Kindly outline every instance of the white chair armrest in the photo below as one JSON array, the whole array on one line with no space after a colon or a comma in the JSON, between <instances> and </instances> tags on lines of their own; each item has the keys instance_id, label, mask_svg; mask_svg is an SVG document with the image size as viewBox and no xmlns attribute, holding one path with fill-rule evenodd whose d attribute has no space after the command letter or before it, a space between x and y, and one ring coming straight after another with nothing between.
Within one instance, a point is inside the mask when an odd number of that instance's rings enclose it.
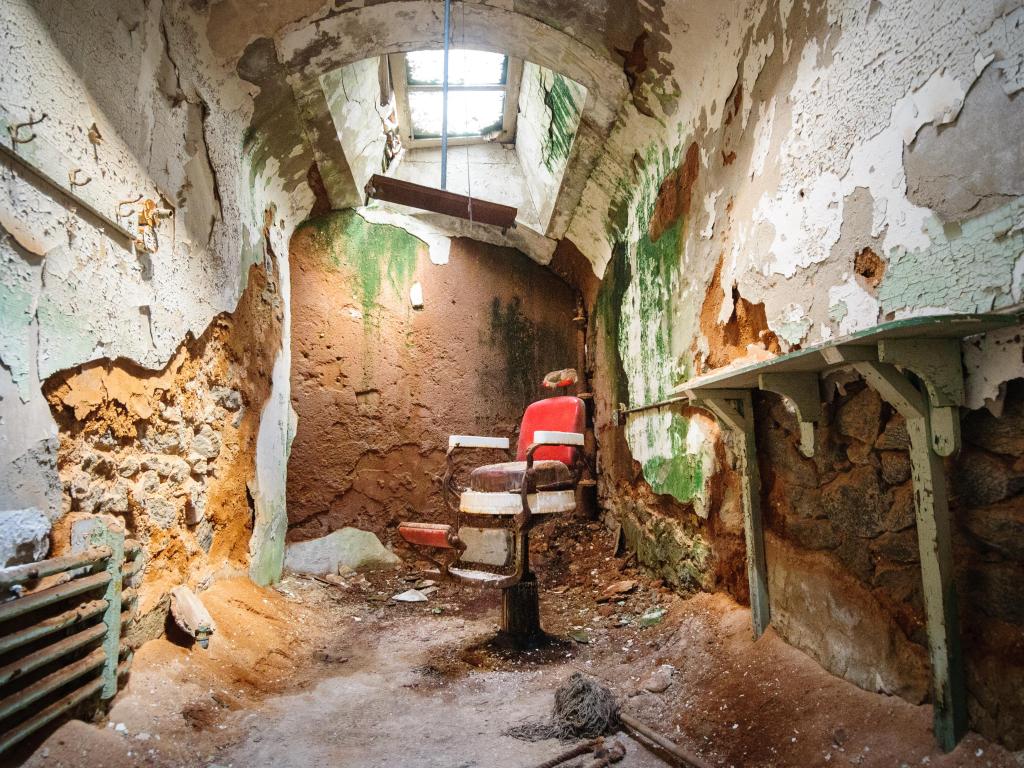
<instances>
[{"instance_id":1,"label":"white chair armrest","mask_svg":"<svg viewBox=\"0 0 1024 768\"><path fill-rule=\"evenodd\" d=\"M534 444L550 445L559 445L584 446L584 435L581 433L554 431L545 431L539 430L534 432L533 441Z\"/></svg>"},{"instance_id":2,"label":"white chair armrest","mask_svg":"<svg viewBox=\"0 0 1024 768\"><path fill-rule=\"evenodd\" d=\"M460 435L451 435L449 438L449 450L456 447L473 448L498 449L508 450L510 443L508 438Z\"/></svg>"}]
</instances>

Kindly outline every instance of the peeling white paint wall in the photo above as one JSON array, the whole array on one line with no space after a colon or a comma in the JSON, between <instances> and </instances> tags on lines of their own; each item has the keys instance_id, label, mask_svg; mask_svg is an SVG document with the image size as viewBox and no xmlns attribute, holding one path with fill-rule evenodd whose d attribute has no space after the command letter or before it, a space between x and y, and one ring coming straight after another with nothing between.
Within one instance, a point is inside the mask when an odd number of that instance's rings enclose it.
<instances>
[{"instance_id":1,"label":"peeling white paint wall","mask_svg":"<svg viewBox=\"0 0 1024 768\"><path fill-rule=\"evenodd\" d=\"M390 97L385 105L381 105L381 91L379 73L380 57L373 57L349 64L323 76L322 83L345 160L348 164L356 190L362 191L373 174L384 172L384 153L386 142L385 121L394 109L394 95Z\"/></svg>"},{"instance_id":2,"label":"peeling white paint wall","mask_svg":"<svg viewBox=\"0 0 1024 768\"><path fill-rule=\"evenodd\" d=\"M269 168L265 184L249 167L241 140L252 112L253 93L230 68L216 61L203 32L205 18L178 3L96 2L15 2L0 7L0 23L7 32L0 41L6 74L0 81L0 122L3 128L46 113L33 141L18 146L18 153L62 183L74 167L91 180L78 190L107 217L116 217L119 202L142 196L174 209L175 215L158 226L158 251L148 255L45 185L4 163L0 195L0 317L0 390L0 510L36 506L53 521L66 509L56 467L57 429L41 392L42 381L55 372L98 359L126 358L150 369L161 368L189 334L198 338L216 314L234 309L244 287L250 264L264 258L264 229L271 239L285 287L287 283L287 236L313 198L307 189L296 197ZM261 514L285 521L283 490L287 440L260 440L257 483L269 499ZM288 424L288 373L274 378L274 391L264 413L264 424ZM286 327L279 363L287 373L289 341ZM133 231L133 218L122 222ZM278 212L267 221L267 209Z\"/></svg>"}]
</instances>

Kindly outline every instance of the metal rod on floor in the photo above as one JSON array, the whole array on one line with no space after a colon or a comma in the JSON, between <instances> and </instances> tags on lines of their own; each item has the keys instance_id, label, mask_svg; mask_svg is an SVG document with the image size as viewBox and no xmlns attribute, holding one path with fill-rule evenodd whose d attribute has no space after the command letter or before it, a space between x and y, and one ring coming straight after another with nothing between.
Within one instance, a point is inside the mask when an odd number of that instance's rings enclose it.
<instances>
[{"instance_id":1,"label":"metal rod on floor","mask_svg":"<svg viewBox=\"0 0 1024 768\"><path fill-rule=\"evenodd\" d=\"M630 715L620 712L619 717L622 724L635 735L639 735L679 760L685 768L710 768L709 763L683 749L667 738Z\"/></svg>"},{"instance_id":2,"label":"metal rod on floor","mask_svg":"<svg viewBox=\"0 0 1024 768\"><path fill-rule=\"evenodd\" d=\"M448 97L449 75L449 56L450 38L449 33L450 11L450 0L444 0L444 54L442 91L443 95L442 116L442 131L441 140L442 144L441 153L441 189L446 190L448 133Z\"/></svg>"}]
</instances>

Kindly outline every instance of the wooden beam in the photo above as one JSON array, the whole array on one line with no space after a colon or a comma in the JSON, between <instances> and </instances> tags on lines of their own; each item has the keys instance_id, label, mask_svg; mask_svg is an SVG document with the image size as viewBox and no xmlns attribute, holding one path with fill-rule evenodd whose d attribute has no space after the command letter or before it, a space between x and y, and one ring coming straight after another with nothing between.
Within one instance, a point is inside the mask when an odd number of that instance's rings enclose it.
<instances>
[{"instance_id":1,"label":"wooden beam","mask_svg":"<svg viewBox=\"0 0 1024 768\"><path fill-rule=\"evenodd\" d=\"M746 561L750 595L753 635L756 640L763 634L770 622L770 608L767 584L767 573L760 496L761 486L757 458L751 390L703 390L690 404L709 411L736 437L733 445L741 478L741 496L744 519L744 530L747 553Z\"/></svg>"},{"instance_id":2,"label":"wooden beam","mask_svg":"<svg viewBox=\"0 0 1024 768\"><path fill-rule=\"evenodd\" d=\"M489 224L509 229L514 226L517 213L516 208L406 181L375 174L366 185L366 194L372 198L466 219L470 219L475 222Z\"/></svg>"}]
</instances>

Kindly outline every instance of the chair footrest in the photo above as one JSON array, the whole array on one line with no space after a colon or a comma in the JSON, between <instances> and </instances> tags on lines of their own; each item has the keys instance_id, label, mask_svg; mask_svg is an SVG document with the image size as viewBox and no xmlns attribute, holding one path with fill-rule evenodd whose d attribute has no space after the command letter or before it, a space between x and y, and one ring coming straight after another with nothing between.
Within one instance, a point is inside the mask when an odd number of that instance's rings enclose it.
<instances>
[{"instance_id":1,"label":"chair footrest","mask_svg":"<svg viewBox=\"0 0 1024 768\"><path fill-rule=\"evenodd\" d=\"M453 548L450 540L452 527L446 524L405 522L399 524L398 531L402 538L411 544L439 548Z\"/></svg>"},{"instance_id":2,"label":"chair footrest","mask_svg":"<svg viewBox=\"0 0 1024 768\"><path fill-rule=\"evenodd\" d=\"M506 580L507 576L500 574L485 571L450 567L449 572L450 575L462 581L483 586L492 586L501 581Z\"/></svg>"}]
</instances>

